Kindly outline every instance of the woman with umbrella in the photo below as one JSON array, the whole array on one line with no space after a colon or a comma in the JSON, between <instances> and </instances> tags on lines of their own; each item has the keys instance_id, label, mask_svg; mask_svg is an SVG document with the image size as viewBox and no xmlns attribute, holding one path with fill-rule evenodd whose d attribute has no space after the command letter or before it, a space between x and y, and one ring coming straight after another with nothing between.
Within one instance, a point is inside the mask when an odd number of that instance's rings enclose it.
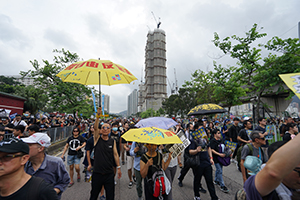
<instances>
[{"instance_id":1,"label":"woman with umbrella","mask_svg":"<svg viewBox=\"0 0 300 200\"><path fill-rule=\"evenodd\" d=\"M141 157L140 164L140 172L143 179L144 177L144 184L145 196L146 200L154 200L159 199L158 197L154 197L153 195L153 191L150 190L151 187L147 181L147 179L151 179L153 174L157 169L161 169L166 170L171 160L171 153L169 153L169 156L166 162L162 159L163 157L160 153L156 151L157 147L157 145L153 144L146 144L146 148L149 150ZM167 199L167 195L163 193L163 199Z\"/></svg>"}]
</instances>

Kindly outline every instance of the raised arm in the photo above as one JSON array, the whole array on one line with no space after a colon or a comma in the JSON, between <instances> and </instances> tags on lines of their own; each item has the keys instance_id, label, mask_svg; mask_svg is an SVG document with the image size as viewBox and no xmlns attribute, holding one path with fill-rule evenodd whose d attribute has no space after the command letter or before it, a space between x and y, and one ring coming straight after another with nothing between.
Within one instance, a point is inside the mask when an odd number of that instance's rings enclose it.
<instances>
[{"instance_id":1,"label":"raised arm","mask_svg":"<svg viewBox=\"0 0 300 200\"><path fill-rule=\"evenodd\" d=\"M99 128L99 120L101 113L101 107L98 107L97 111L96 118L94 126L95 131L94 134L94 145L96 144L100 136L100 132L98 126Z\"/></svg>"},{"instance_id":2,"label":"raised arm","mask_svg":"<svg viewBox=\"0 0 300 200\"><path fill-rule=\"evenodd\" d=\"M276 188L288 174L290 174L295 167L300 164L300 151L299 149L300 137L296 136L295 138L284 145L277 150L272 155L264 168L256 175L255 180L255 186L260 194L262 196L266 196Z\"/></svg>"}]
</instances>

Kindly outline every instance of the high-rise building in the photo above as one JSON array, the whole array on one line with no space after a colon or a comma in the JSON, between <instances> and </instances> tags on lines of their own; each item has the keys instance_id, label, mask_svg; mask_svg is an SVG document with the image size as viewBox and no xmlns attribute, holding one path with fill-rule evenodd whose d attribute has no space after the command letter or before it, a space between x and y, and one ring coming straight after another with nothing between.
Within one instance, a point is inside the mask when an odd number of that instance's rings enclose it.
<instances>
[{"instance_id":1,"label":"high-rise building","mask_svg":"<svg viewBox=\"0 0 300 200\"><path fill-rule=\"evenodd\" d=\"M137 89L134 89L132 93L129 95L128 96L128 102L127 115L129 116L133 114L136 114L138 111L138 93Z\"/></svg>"},{"instance_id":2,"label":"high-rise building","mask_svg":"<svg viewBox=\"0 0 300 200\"><path fill-rule=\"evenodd\" d=\"M16 79L16 81L21 82L19 83L26 85L24 86L34 85L34 78L32 78L24 77L23 79L21 75L10 75L7 77L12 77Z\"/></svg>"},{"instance_id":3,"label":"high-rise building","mask_svg":"<svg viewBox=\"0 0 300 200\"><path fill-rule=\"evenodd\" d=\"M104 111L108 113L110 113L110 96L105 94L103 94L104 96Z\"/></svg>"},{"instance_id":4,"label":"high-rise building","mask_svg":"<svg viewBox=\"0 0 300 200\"><path fill-rule=\"evenodd\" d=\"M145 51L145 83L140 83L139 94L139 107L142 112L150 108L157 110L162 106L162 101L167 98L166 67L166 36L164 31L158 28L153 31L149 31L147 37L147 41Z\"/></svg>"}]
</instances>

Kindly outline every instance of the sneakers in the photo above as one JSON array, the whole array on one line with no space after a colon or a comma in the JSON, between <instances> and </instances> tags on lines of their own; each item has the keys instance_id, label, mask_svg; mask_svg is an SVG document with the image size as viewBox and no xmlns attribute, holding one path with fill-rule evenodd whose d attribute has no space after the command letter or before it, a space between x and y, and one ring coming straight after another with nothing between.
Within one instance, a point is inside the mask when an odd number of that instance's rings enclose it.
<instances>
[{"instance_id":1,"label":"sneakers","mask_svg":"<svg viewBox=\"0 0 300 200\"><path fill-rule=\"evenodd\" d=\"M221 186L220 188L222 192L227 193L229 192L228 188L225 186Z\"/></svg>"},{"instance_id":2,"label":"sneakers","mask_svg":"<svg viewBox=\"0 0 300 200\"><path fill-rule=\"evenodd\" d=\"M70 182L68 185L68 187L72 187L74 184L74 182Z\"/></svg>"},{"instance_id":3,"label":"sneakers","mask_svg":"<svg viewBox=\"0 0 300 200\"><path fill-rule=\"evenodd\" d=\"M80 182L81 179L80 176L81 175L77 176L77 182Z\"/></svg>"},{"instance_id":4,"label":"sneakers","mask_svg":"<svg viewBox=\"0 0 300 200\"><path fill-rule=\"evenodd\" d=\"M196 196L195 195L194 200L201 200L201 198Z\"/></svg>"},{"instance_id":5,"label":"sneakers","mask_svg":"<svg viewBox=\"0 0 300 200\"><path fill-rule=\"evenodd\" d=\"M136 176L133 176L132 179L133 179L133 183L136 184Z\"/></svg>"},{"instance_id":6,"label":"sneakers","mask_svg":"<svg viewBox=\"0 0 300 200\"><path fill-rule=\"evenodd\" d=\"M133 186L133 182L131 181L130 181L128 187L130 190Z\"/></svg>"},{"instance_id":7,"label":"sneakers","mask_svg":"<svg viewBox=\"0 0 300 200\"><path fill-rule=\"evenodd\" d=\"M200 186L199 188L199 192L204 193L208 192L204 189L204 188Z\"/></svg>"},{"instance_id":8,"label":"sneakers","mask_svg":"<svg viewBox=\"0 0 300 200\"><path fill-rule=\"evenodd\" d=\"M213 181L214 185L216 185L220 186L220 183L217 181Z\"/></svg>"},{"instance_id":9,"label":"sneakers","mask_svg":"<svg viewBox=\"0 0 300 200\"><path fill-rule=\"evenodd\" d=\"M104 195L100 196L99 200L105 200L106 199Z\"/></svg>"},{"instance_id":10,"label":"sneakers","mask_svg":"<svg viewBox=\"0 0 300 200\"><path fill-rule=\"evenodd\" d=\"M182 181L179 181L178 183L179 187L183 187L183 185Z\"/></svg>"}]
</instances>

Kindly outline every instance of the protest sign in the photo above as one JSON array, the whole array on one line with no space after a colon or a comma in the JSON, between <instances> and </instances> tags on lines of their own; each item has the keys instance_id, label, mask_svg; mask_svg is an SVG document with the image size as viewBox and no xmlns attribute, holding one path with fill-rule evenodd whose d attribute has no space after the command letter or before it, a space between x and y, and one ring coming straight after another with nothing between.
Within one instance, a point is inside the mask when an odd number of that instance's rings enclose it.
<instances>
[{"instance_id":1,"label":"protest sign","mask_svg":"<svg viewBox=\"0 0 300 200\"><path fill-rule=\"evenodd\" d=\"M225 145L231 149L232 153L234 152L237 147L237 143L236 142L232 142L227 140L225 141Z\"/></svg>"},{"instance_id":2,"label":"protest sign","mask_svg":"<svg viewBox=\"0 0 300 200\"><path fill-rule=\"evenodd\" d=\"M184 149L190 145L190 142L186 137L183 131L182 130L178 132L177 135L183 143L181 144L175 144L171 146L167 147L168 149L172 154L172 159L176 158L180 153L184 151Z\"/></svg>"},{"instance_id":3,"label":"protest sign","mask_svg":"<svg viewBox=\"0 0 300 200\"><path fill-rule=\"evenodd\" d=\"M265 139L268 140L272 140L273 138L273 132L274 128L273 125L267 125L266 127L266 131L268 134L266 137L265 135Z\"/></svg>"},{"instance_id":4,"label":"protest sign","mask_svg":"<svg viewBox=\"0 0 300 200\"><path fill-rule=\"evenodd\" d=\"M246 132L248 136L249 140L251 140L250 136L252 132L252 130L246 130Z\"/></svg>"},{"instance_id":5,"label":"protest sign","mask_svg":"<svg viewBox=\"0 0 300 200\"><path fill-rule=\"evenodd\" d=\"M204 127L202 127L200 128L194 132L192 134L191 132L191 137L196 140L200 138L202 138L207 139L207 135L205 131Z\"/></svg>"}]
</instances>

